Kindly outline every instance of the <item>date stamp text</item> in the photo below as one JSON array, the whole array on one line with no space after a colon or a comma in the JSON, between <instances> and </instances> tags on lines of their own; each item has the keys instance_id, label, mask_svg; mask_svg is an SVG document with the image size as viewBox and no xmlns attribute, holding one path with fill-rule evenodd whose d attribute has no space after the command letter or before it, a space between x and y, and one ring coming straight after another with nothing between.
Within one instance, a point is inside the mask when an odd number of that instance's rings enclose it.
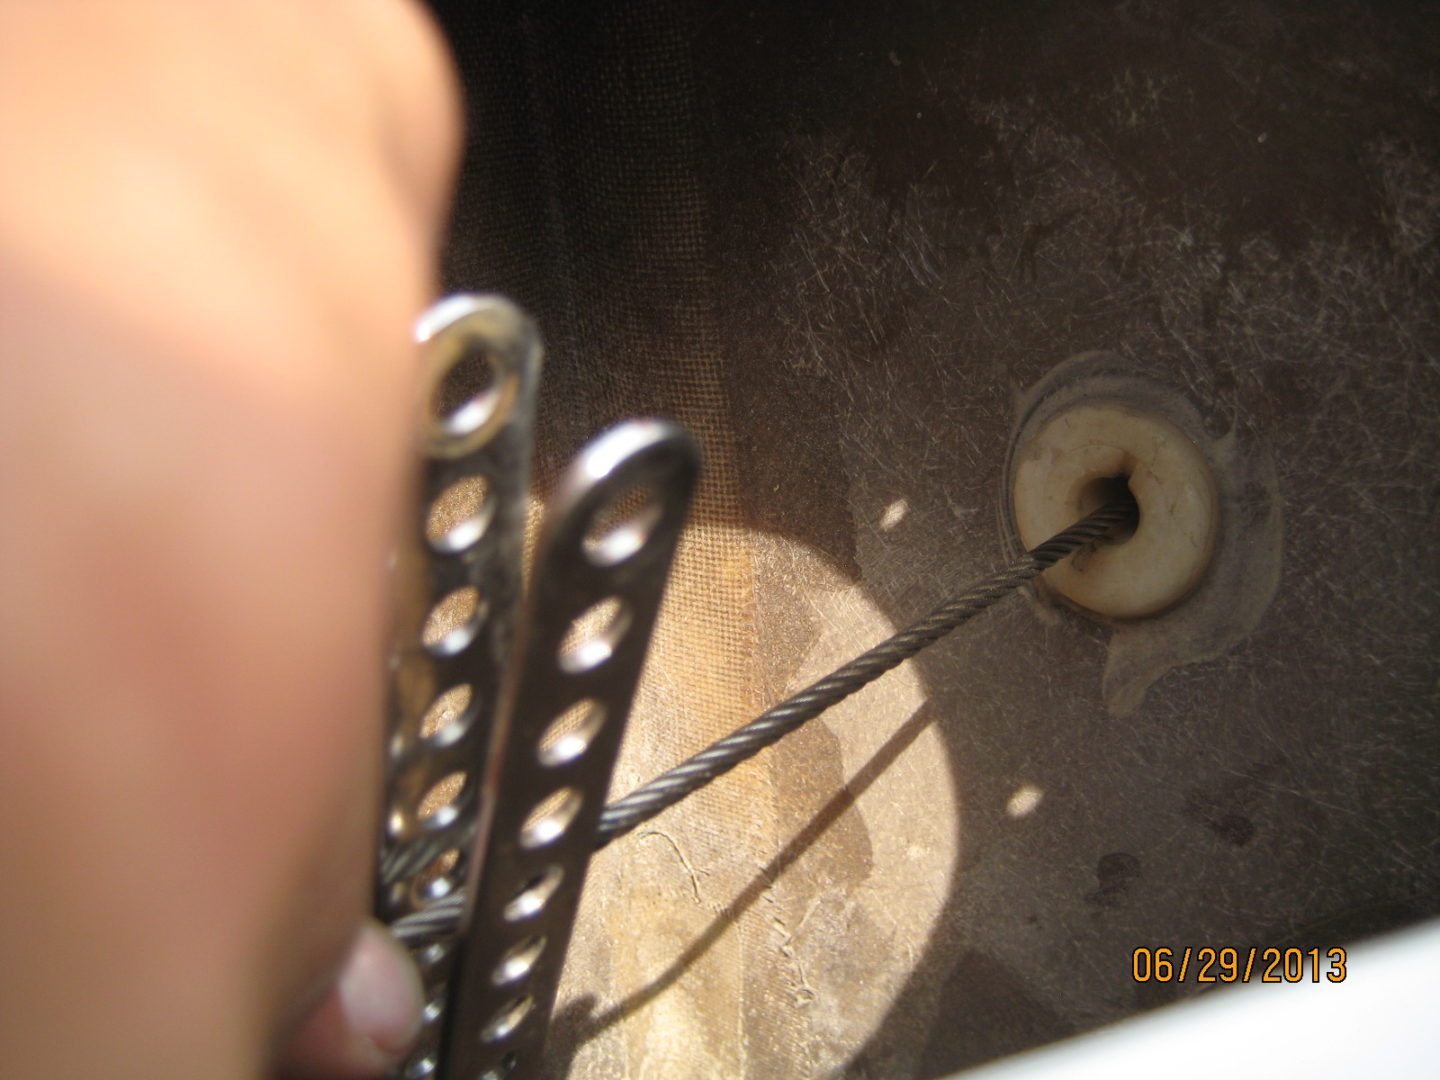
<instances>
[{"instance_id":1,"label":"date stamp text","mask_svg":"<svg viewBox=\"0 0 1440 1080\"><path fill-rule=\"evenodd\" d=\"M1136 982L1250 983L1343 982L1348 976L1346 950L1340 947L1307 949L1253 946L1229 947L1192 946L1160 947L1138 947L1132 951L1132 975Z\"/></svg>"}]
</instances>

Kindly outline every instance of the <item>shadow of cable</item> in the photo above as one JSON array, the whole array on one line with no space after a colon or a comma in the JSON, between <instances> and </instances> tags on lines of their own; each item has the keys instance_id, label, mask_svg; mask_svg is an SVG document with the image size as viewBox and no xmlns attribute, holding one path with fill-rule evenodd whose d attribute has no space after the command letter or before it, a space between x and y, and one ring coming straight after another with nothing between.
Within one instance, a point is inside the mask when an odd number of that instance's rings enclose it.
<instances>
[{"instance_id":1,"label":"shadow of cable","mask_svg":"<svg viewBox=\"0 0 1440 1080\"><path fill-rule=\"evenodd\" d=\"M815 816L778 852L712 922L659 976L642 988L602 1012L594 1013L594 996L581 997L556 1014L552 1021L550 1044L547 1048L550 1075L567 1075L574 1056L581 1046L649 1004L685 974L791 865L810 849L897 759L932 722L927 701L917 709L834 796L822 806Z\"/></svg>"}]
</instances>

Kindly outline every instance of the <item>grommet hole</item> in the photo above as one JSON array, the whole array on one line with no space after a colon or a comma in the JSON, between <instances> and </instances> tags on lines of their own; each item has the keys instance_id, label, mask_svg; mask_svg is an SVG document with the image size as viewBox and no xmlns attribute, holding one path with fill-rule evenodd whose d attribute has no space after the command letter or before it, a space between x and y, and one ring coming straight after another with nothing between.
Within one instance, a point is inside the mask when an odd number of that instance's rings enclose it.
<instances>
[{"instance_id":1,"label":"grommet hole","mask_svg":"<svg viewBox=\"0 0 1440 1080\"><path fill-rule=\"evenodd\" d=\"M1143 618L1171 609L1198 585L1210 561L1218 531L1217 493L1210 460L1188 433L1162 415L1142 412L1124 403L1098 401L1062 408L1019 434L1012 455L1011 498L1016 527L1025 546L1031 548L1063 530L1128 487L1137 501L1139 525L1127 539L1102 544L1059 563L1045 575L1045 588L1098 616L1117 619Z\"/></svg>"},{"instance_id":2,"label":"grommet hole","mask_svg":"<svg viewBox=\"0 0 1440 1080\"><path fill-rule=\"evenodd\" d=\"M1134 536L1140 524L1140 508L1129 483L1129 474L1124 473L1116 475L1095 478L1085 483L1078 492L1079 516L1087 515L1100 508L1114 502L1128 502L1136 506L1136 515L1133 523L1115 528L1110 535L1110 542L1116 545L1123 544Z\"/></svg>"}]
</instances>

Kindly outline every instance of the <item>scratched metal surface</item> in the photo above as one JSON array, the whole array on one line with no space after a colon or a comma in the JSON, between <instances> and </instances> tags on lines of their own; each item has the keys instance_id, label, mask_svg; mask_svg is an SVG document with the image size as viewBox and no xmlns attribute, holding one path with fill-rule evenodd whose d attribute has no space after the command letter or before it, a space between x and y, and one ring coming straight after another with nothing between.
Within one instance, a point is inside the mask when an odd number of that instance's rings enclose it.
<instances>
[{"instance_id":1,"label":"scratched metal surface","mask_svg":"<svg viewBox=\"0 0 1440 1080\"><path fill-rule=\"evenodd\" d=\"M758 10L643 0L586 6L437 4L465 74L472 129L446 270L452 287L503 289L537 313L548 341L541 473L614 417L656 410L694 426L710 462L616 782L628 788L918 614L1002 555L997 496L1018 398L1054 365L1083 350L1111 349L1186 392L1217 430L1239 429L1271 458L1285 562L1276 594L1244 641L1160 675L1134 711L1116 716L1101 693L1109 632L1038 603L1014 603L596 859L555 1029L552 1068L578 1076L937 1076L1158 1005L1195 988L1135 984L1128 961L1135 945L1341 943L1440 911L1437 677L1440 673L1440 376L1437 372L1437 230L1440 226L1440 31L1422 3L1228 3L780 4Z\"/></svg>"}]
</instances>

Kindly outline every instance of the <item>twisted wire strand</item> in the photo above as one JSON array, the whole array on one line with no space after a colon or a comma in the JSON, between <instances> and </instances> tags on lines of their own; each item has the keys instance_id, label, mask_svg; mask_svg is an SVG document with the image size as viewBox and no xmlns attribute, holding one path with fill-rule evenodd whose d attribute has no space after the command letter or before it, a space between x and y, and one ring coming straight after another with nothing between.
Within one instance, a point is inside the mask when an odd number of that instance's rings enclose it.
<instances>
[{"instance_id":1,"label":"twisted wire strand","mask_svg":"<svg viewBox=\"0 0 1440 1080\"><path fill-rule=\"evenodd\" d=\"M1132 499L1107 504L1028 552L1001 570L975 584L922 618L678 765L671 768L604 809L598 826L596 851L633 830L880 677L1071 554L1097 542L1113 531L1136 523L1138 510ZM405 944L423 944L456 932L464 906L464 892L457 891L424 909L395 921L390 930Z\"/></svg>"},{"instance_id":2,"label":"twisted wire strand","mask_svg":"<svg viewBox=\"0 0 1440 1080\"><path fill-rule=\"evenodd\" d=\"M1135 518L1134 502L1109 504L1032 550L998 572L976 584L916 622L706 748L605 808L598 824L597 850L637 827L851 695L933 643L1076 550L1103 537L1114 528Z\"/></svg>"}]
</instances>

